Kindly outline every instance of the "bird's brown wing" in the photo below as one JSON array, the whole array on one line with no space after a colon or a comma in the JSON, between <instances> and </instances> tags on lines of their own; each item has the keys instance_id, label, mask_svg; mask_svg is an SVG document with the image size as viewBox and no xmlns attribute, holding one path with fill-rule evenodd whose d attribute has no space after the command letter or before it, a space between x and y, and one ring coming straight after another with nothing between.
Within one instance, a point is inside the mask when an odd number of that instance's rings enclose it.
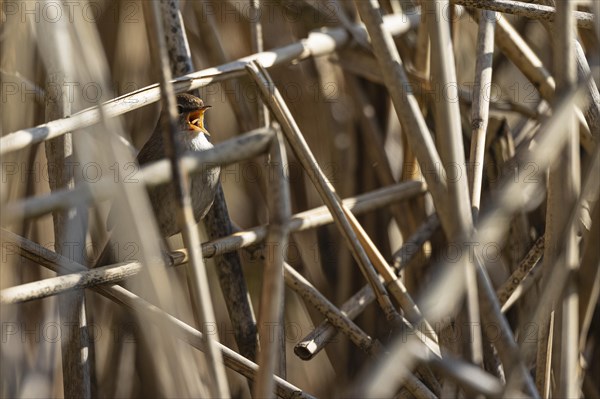
<instances>
[{"instance_id":1,"label":"bird's brown wing","mask_svg":"<svg viewBox=\"0 0 600 399\"><path fill-rule=\"evenodd\" d=\"M137 159L139 165L144 165L151 162L157 161L166 157L163 138L163 130L162 116L157 125L150 138L146 142L138 154ZM189 130L186 114L181 114L178 118L178 127L180 131Z\"/></svg>"},{"instance_id":2,"label":"bird's brown wing","mask_svg":"<svg viewBox=\"0 0 600 399\"><path fill-rule=\"evenodd\" d=\"M158 126L149 139L144 145L138 154L137 159L139 165L144 165L161 159L165 157L162 133Z\"/></svg>"}]
</instances>

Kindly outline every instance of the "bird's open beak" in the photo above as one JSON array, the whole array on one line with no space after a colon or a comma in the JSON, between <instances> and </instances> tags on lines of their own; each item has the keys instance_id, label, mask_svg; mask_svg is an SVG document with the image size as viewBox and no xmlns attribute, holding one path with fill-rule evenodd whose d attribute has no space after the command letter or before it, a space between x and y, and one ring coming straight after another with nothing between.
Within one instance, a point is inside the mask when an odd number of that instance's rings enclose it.
<instances>
[{"instance_id":1,"label":"bird's open beak","mask_svg":"<svg viewBox=\"0 0 600 399\"><path fill-rule=\"evenodd\" d=\"M195 111L189 113L187 117L188 126L190 130L196 131L200 131L210 136L210 133L205 129L204 124L204 114L207 109L212 107L209 105L205 105L205 106Z\"/></svg>"}]
</instances>

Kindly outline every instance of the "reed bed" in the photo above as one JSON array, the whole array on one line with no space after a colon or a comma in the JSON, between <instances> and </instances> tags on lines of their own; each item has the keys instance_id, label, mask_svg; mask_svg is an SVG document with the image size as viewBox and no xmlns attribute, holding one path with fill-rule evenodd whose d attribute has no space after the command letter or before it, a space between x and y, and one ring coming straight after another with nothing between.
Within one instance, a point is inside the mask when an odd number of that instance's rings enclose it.
<instances>
[{"instance_id":1,"label":"reed bed","mask_svg":"<svg viewBox=\"0 0 600 399\"><path fill-rule=\"evenodd\" d=\"M600 7L595 1L513 0L310 0L144 1L85 0L79 1L5 1L0 3L1 79L0 154L2 158L0 304L2 397L280 397L285 398L600 397L600 306L600 222L598 200L600 193ZM213 107L205 114L214 147L202 152L184 152L178 147L177 93L195 94ZM172 181L179 235L161 238L146 190ZM222 169L212 208L198 224L193 216L189 176L218 166ZM140 167L135 155L156 128L163 132L166 158ZM106 222L112 209L119 209L116 226Z\"/></svg>"}]
</instances>

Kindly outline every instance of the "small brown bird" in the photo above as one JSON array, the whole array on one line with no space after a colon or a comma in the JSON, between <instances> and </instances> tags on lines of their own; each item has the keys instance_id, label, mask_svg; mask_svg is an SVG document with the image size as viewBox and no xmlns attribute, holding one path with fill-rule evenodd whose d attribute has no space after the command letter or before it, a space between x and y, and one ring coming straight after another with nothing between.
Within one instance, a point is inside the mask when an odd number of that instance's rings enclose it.
<instances>
[{"instance_id":1,"label":"small brown bird","mask_svg":"<svg viewBox=\"0 0 600 399\"><path fill-rule=\"evenodd\" d=\"M214 147L208 140L209 133L204 126L204 114L211 106L205 105L201 99L189 94L178 94L177 101L179 133L177 137L185 151L203 151ZM158 223L161 235L166 238L174 235L180 232L176 216L177 202L173 181L161 185L147 188L151 204ZM220 167L211 167L190 175L190 191L194 216L197 222L203 218L211 208L217 188L220 176ZM137 157L140 166L162 159L166 157L161 122L157 127L140 151ZM110 231L116 220L112 209L107 220L107 225Z\"/></svg>"},{"instance_id":2,"label":"small brown bird","mask_svg":"<svg viewBox=\"0 0 600 399\"><path fill-rule=\"evenodd\" d=\"M179 134L177 138L185 151L196 151L200 152L214 147L208 140L209 133L204 126L204 114L211 106L205 105L201 99L189 94L178 94L177 99L177 105L179 116ZM173 182L155 187L149 188L149 197L156 216L160 231L163 237L169 237L180 232L176 216L177 201ZM220 176L220 167L212 167L190 176L190 192L194 216L197 222L208 213L213 202ZM163 142L163 133L161 129L157 128L142 148L137 157L140 166L166 157Z\"/></svg>"}]
</instances>

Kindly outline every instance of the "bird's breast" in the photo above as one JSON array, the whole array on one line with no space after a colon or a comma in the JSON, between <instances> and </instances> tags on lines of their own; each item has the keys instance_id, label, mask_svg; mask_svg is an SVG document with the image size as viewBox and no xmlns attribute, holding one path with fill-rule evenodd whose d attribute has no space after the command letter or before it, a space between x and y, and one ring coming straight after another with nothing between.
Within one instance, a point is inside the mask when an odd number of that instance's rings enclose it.
<instances>
[{"instance_id":1,"label":"bird's breast","mask_svg":"<svg viewBox=\"0 0 600 399\"><path fill-rule=\"evenodd\" d=\"M187 150L197 151L201 151L213 148L213 146L208 140L206 136L202 132L196 136L184 139L184 145Z\"/></svg>"}]
</instances>

